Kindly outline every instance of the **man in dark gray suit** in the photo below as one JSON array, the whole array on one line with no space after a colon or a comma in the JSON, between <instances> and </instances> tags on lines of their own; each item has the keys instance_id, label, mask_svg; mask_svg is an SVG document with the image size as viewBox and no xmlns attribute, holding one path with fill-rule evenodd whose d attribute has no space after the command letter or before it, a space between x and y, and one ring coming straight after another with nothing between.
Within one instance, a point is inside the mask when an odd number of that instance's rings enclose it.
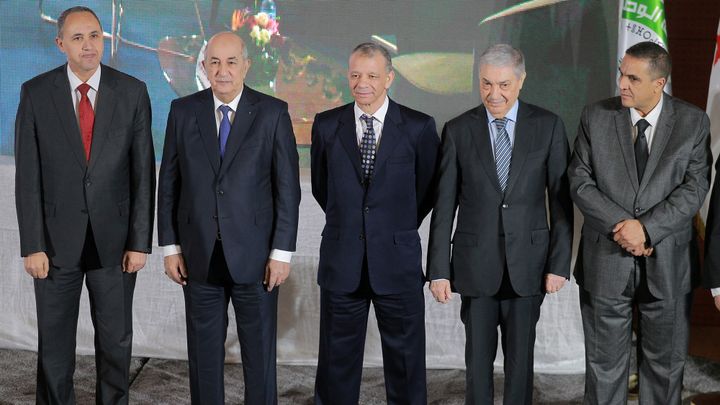
<instances>
[{"instance_id":1,"label":"man in dark gray suit","mask_svg":"<svg viewBox=\"0 0 720 405\"><path fill-rule=\"evenodd\" d=\"M526 75L523 54L506 44L492 46L479 57L480 92L483 104L449 121L443 131L438 191L431 222L428 267L431 292L438 302L448 302L452 290L460 293L462 298L461 317L466 329L467 404L493 404L493 362L496 354L498 324L502 331L502 344L505 357L505 404L531 404L533 387L533 353L536 327L544 294L557 292L569 278L573 224L573 213L566 173L569 156L569 148L563 123L556 114L517 99ZM451 240L451 234L457 208L457 228Z\"/></svg>"},{"instance_id":2,"label":"man in dark gray suit","mask_svg":"<svg viewBox=\"0 0 720 405\"><path fill-rule=\"evenodd\" d=\"M701 206L708 190L712 157L709 145L709 120L702 110L662 92L671 70L670 56L662 47L648 41L629 47L620 65L620 96L589 105L583 111L571 163L568 171L573 199L585 218L575 274L579 286L586 350L585 404L626 404L633 307L637 308L639 315L639 395L641 404L680 404L683 372L687 352L691 290L693 217Z\"/></svg>"},{"instance_id":3,"label":"man in dark gray suit","mask_svg":"<svg viewBox=\"0 0 720 405\"><path fill-rule=\"evenodd\" d=\"M165 272L175 282L182 285L185 297L191 396L193 404L224 404L224 384L223 373L229 302L233 303L242 353L245 387L245 404L277 404L276 375L276 335L278 287L289 276L291 254L295 250L300 196L298 156L287 103L256 91L243 84L250 64L244 42L231 31L214 35L208 42L203 64L212 87L173 101L169 114L159 179L158 212L159 243L165 250Z\"/></svg>"},{"instance_id":4,"label":"man in dark gray suit","mask_svg":"<svg viewBox=\"0 0 720 405\"><path fill-rule=\"evenodd\" d=\"M97 404L127 404L129 396L129 369L132 345L132 303L136 272L142 268L151 249L155 178L155 162L151 132L150 102L144 83L100 63L103 52L103 31L95 14L87 7L74 7L63 12L58 20L57 46L67 57L67 64L40 75L23 84L17 113L15 139L16 179L16 201L22 254L26 271L34 278L38 320L37 404L70 404L75 402L73 383L76 331L83 279L87 285L95 334L97 377Z\"/></svg>"}]
</instances>

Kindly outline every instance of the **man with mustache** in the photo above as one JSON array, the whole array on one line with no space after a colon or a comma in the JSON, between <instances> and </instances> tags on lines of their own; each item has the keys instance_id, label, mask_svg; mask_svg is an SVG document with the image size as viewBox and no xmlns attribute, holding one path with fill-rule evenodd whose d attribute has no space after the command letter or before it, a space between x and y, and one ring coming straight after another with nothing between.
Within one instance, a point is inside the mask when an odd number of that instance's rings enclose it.
<instances>
[{"instance_id":1,"label":"man with mustache","mask_svg":"<svg viewBox=\"0 0 720 405\"><path fill-rule=\"evenodd\" d=\"M439 303L448 303L454 290L462 296L461 316L466 332L466 404L493 404L493 367L497 346L497 326L501 327L505 377L504 404L532 404L533 380L533 355L536 325L545 293L557 293L569 277L573 226L573 212L566 173L569 151L564 125L559 117L553 113L518 99L526 74L523 53L509 45L499 44L489 48L478 58L479 87L482 105L466 112L448 122L443 129L438 189L432 216L428 257L428 275L431 293ZM451 237L457 209L457 228Z\"/></svg>"},{"instance_id":2,"label":"man with mustache","mask_svg":"<svg viewBox=\"0 0 720 405\"><path fill-rule=\"evenodd\" d=\"M586 363L585 404L626 404L633 310L637 309L639 322L639 404L680 404L684 366L687 354L694 250L692 246L693 218L701 206L708 191L711 162L709 119L702 110L663 92L671 70L670 54L660 46L651 42L641 42L627 49L619 69L619 96L586 106L582 114L573 156L568 170L573 200L585 217L575 273L580 288L580 299L585 339Z\"/></svg>"},{"instance_id":3,"label":"man with mustache","mask_svg":"<svg viewBox=\"0 0 720 405\"><path fill-rule=\"evenodd\" d=\"M58 19L57 47L67 56L67 64L40 75L23 84L15 125L16 201L24 268L34 279L38 321L38 363L36 399L38 404L75 404L73 381L78 314L83 281L87 284L95 336L95 348L97 373L96 400L97 404L127 404L129 399L129 372L132 344L132 301L137 271L143 267L151 250L155 181L155 160L152 140L150 100L144 83L100 63L103 55L103 31L95 13L89 8L78 6L65 10Z\"/></svg>"}]
</instances>

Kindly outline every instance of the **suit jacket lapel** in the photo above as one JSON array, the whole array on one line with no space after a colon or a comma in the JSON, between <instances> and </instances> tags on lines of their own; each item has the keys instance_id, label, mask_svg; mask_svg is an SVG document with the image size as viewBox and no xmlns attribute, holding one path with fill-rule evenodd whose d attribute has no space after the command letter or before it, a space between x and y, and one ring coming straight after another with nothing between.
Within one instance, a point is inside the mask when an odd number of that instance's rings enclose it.
<instances>
[{"instance_id":1,"label":"suit jacket lapel","mask_svg":"<svg viewBox=\"0 0 720 405\"><path fill-rule=\"evenodd\" d=\"M238 104L232 124L231 129L226 146L225 155L221 162L220 173L222 174L230 166L240 147L251 134L250 129L256 117L256 104L258 100L255 91L245 86Z\"/></svg>"},{"instance_id":2,"label":"suit jacket lapel","mask_svg":"<svg viewBox=\"0 0 720 405\"><path fill-rule=\"evenodd\" d=\"M84 172L87 168L87 164L78 122L73 103L69 81L67 77L66 64L56 69L55 86L51 93L51 97L59 118L61 122L63 131L72 151L78 163Z\"/></svg>"},{"instance_id":3,"label":"suit jacket lapel","mask_svg":"<svg viewBox=\"0 0 720 405\"><path fill-rule=\"evenodd\" d=\"M477 124L471 126L470 129L479 159L487 175L495 187L497 192L502 194L498 180L496 167L493 149L490 140L490 135L488 127L486 109L481 105L476 111Z\"/></svg>"},{"instance_id":4,"label":"suit jacket lapel","mask_svg":"<svg viewBox=\"0 0 720 405\"><path fill-rule=\"evenodd\" d=\"M359 180L363 179L361 167L361 159L360 150L357 141L356 125L354 115L354 104L350 103L345 108L343 112L341 113L339 125L337 131L337 135L351 162L355 170Z\"/></svg>"},{"instance_id":5,"label":"suit jacket lapel","mask_svg":"<svg viewBox=\"0 0 720 405\"><path fill-rule=\"evenodd\" d=\"M639 188L640 192L646 187L653 173L657 166L671 135L675 120L674 116L675 114L672 102L672 97L664 93L664 99L662 109L653 136L652 145L643 178Z\"/></svg>"},{"instance_id":6,"label":"suit jacket lapel","mask_svg":"<svg viewBox=\"0 0 720 405\"><path fill-rule=\"evenodd\" d=\"M532 142L532 138L535 133L535 121L530 118L532 112L526 104L518 100L518 104L517 122L515 123L514 136L508 182L505 193L509 193L520 175Z\"/></svg>"},{"instance_id":7,"label":"suit jacket lapel","mask_svg":"<svg viewBox=\"0 0 720 405\"><path fill-rule=\"evenodd\" d=\"M89 166L89 172L93 169L99 159L101 159L101 153L111 129L110 124L111 124L116 102L115 89L116 79L113 71L103 66L95 105L95 113L92 142Z\"/></svg>"},{"instance_id":8,"label":"suit jacket lapel","mask_svg":"<svg viewBox=\"0 0 720 405\"><path fill-rule=\"evenodd\" d=\"M200 135L210 164L216 175L219 173L220 162L219 147L213 97L211 89L208 89L199 94L197 98L196 116L197 121L200 131Z\"/></svg>"},{"instance_id":9,"label":"suit jacket lapel","mask_svg":"<svg viewBox=\"0 0 720 405\"><path fill-rule=\"evenodd\" d=\"M384 164L395 148L404 134L401 129L403 122L400 110L396 103L389 99L389 104L382 130L382 135L378 146L374 168L374 174L381 170Z\"/></svg>"},{"instance_id":10,"label":"suit jacket lapel","mask_svg":"<svg viewBox=\"0 0 720 405\"><path fill-rule=\"evenodd\" d=\"M627 172L636 193L639 188L639 183L637 173L637 169L635 161L634 148L632 141L632 127L628 109L622 106L615 114L615 124L616 134L624 160Z\"/></svg>"}]
</instances>

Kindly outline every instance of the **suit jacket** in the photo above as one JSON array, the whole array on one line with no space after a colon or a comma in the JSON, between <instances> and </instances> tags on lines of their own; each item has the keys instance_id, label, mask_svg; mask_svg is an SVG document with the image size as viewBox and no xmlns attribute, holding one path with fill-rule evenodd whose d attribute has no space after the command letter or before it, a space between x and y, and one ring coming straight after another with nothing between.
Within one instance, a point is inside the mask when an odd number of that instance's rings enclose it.
<instances>
[{"instance_id":1,"label":"suit jacket","mask_svg":"<svg viewBox=\"0 0 720 405\"><path fill-rule=\"evenodd\" d=\"M219 233L221 237L225 257L231 276L236 283L254 283L263 280L266 263L271 249L295 251L300 197L298 156L287 103L244 86L227 142L224 158L220 159L218 135L212 91L207 89L173 101L169 114L159 179L158 206L158 229L160 245L180 245L188 268L190 280L206 281L211 255Z\"/></svg>"},{"instance_id":2,"label":"suit jacket","mask_svg":"<svg viewBox=\"0 0 720 405\"><path fill-rule=\"evenodd\" d=\"M361 157L357 139L353 103L318 114L315 119L312 131L311 161L312 193L326 215L326 224L322 233L318 274L318 282L321 287L340 292L353 292L359 287L364 260L366 260L369 281L374 292L381 294L394 294L420 288L424 282L420 237L417 230L430 209L434 187L434 175L439 145L439 141L433 117L400 105L390 100L382 131L371 181L365 186L361 172Z\"/></svg>"},{"instance_id":3,"label":"suit jacket","mask_svg":"<svg viewBox=\"0 0 720 405\"><path fill-rule=\"evenodd\" d=\"M655 253L646 259L647 282L650 293L657 299L668 299L689 292L691 288L691 262L695 253L690 247L693 231L693 218L703 202L709 187L710 167L712 160L709 143L709 121L704 112L688 103L665 94L662 109L653 138L649 157L642 180L638 182L632 137L632 126L629 109L623 107L619 97L604 100L586 107L582 114L573 156L568 172L570 180L572 197L585 219L575 273L579 285L592 294L608 297L617 297L624 291L636 259L613 241L612 229L621 220L636 218L644 225Z\"/></svg>"},{"instance_id":4,"label":"suit jacket","mask_svg":"<svg viewBox=\"0 0 720 405\"><path fill-rule=\"evenodd\" d=\"M491 296L499 292L505 267L514 291L521 296L539 295L543 292L543 277L547 272L569 278L573 225L573 211L569 193L566 171L569 154L568 142L562 121L557 115L533 105L519 101L508 183L504 194L500 188L488 126L486 109L482 105L451 120L444 127L438 191L432 216L428 260L428 272L431 279L449 278L454 290L465 296ZM457 226L451 242L451 234L457 208ZM550 214L548 219L546 203Z\"/></svg>"},{"instance_id":5,"label":"suit jacket","mask_svg":"<svg viewBox=\"0 0 720 405\"><path fill-rule=\"evenodd\" d=\"M64 65L26 81L22 86L15 127L16 201L22 256L41 251L46 252L53 266L72 267L79 264L89 220L92 226L101 264L105 267L121 264L123 252L129 250L149 253L151 249L154 207L155 163L151 129L151 107L145 84L135 78L103 65L97 96L90 162L86 159L66 69Z\"/></svg>"},{"instance_id":6,"label":"suit jacket","mask_svg":"<svg viewBox=\"0 0 720 405\"><path fill-rule=\"evenodd\" d=\"M712 189L712 193L709 206L705 230L704 259L704 270L702 279L704 287L709 288L716 288L720 287L720 247L717 245L720 244L720 178L717 174L720 167L720 159L718 159L715 164L716 173Z\"/></svg>"}]
</instances>

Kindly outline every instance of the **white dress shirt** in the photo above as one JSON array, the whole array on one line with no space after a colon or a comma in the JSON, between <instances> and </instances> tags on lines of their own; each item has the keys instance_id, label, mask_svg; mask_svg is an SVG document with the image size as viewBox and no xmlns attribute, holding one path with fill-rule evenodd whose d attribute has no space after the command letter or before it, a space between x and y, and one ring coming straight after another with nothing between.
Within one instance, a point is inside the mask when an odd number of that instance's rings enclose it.
<instances>
[{"instance_id":1,"label":"white dress shirt","mask_svg":"<svg viewBox=\"0 0 720 405\"><path fill-rule=\"evenodd\" d=\"M363 115L372 116L373 120L373 126L375 137L376 150L379 146L382 130L389 104L389 99L386 95L382 105L372 114L368 114L361 110L357 103L354 104L354 111L356 127L356 133L358 145L360 146L366 125L365 121L360 117Z\"/></svg>"},{"instance_id":2,"label":"white dress shirt","mask_svg":"<svg viewBox=\"0 0 720 405\"><path fill-rule=\"evenodd\" d=\"M94 111L95 109L97 93L99 86L101 74L101 66L100 64L91 77L85 82L84 82L78 78L68 65L66 69L70 85L71 97L72 97L74 110L79 123L78 108L81 97L80 93L76 88L83 83L87 83L90 87L87 95Z\"/></svg>"},{"instance_id":3,"label":"white dress shirt","mask_svg":"<svg viewBox=\"0 0 720 405\"><path fill-rule=\"evenodd\" d=\"M642 117L636 109L630 107L630 113L633 135L633 143L636 140L638 131L636 124L641 119L645 119L650 125L645 131L645 135L648 147L648 153L650 153L655 130L662 110L664 100L664 96L661 95L660 101L657 104L645 117Z\"/></svg>"},{"instance_id":4,"label":"white dress shirt","mask_svg":"<svg viewBox=\"0 0 720 405\"><path fill-rule=\"evenodd\" d=\"M242 90L233 100L226 104L221 101L213 94L214 105L217 134L219 138L219 129L223 114L220 110L221 106L226 105L230 107L230 111L228 113L228 117L231 124L232 124L239 101L242 95ZM290 263L294 252L277 249L272 249L268 258L283 262ZM168 256L176 254L182 253L180 245L167 245L162 247L164 256Z\"/></svg>"}]
</instances>

